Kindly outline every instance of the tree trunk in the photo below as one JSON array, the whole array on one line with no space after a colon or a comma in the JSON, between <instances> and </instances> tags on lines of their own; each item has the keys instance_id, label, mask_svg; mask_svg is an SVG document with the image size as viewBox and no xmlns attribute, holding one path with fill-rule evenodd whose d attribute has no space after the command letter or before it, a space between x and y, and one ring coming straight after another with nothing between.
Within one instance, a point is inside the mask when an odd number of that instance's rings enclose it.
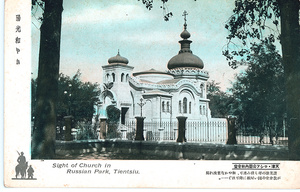
<instances>
[{"instance_id":1,"label":"tree trunk","mask_svg":"<svg viewBox=\"0 0 300 192\"><path fill-rule=\"evenodd\" d=\"M300 78L300 54L299 25L299 0L279 0L280 13L281 17L281 39L283 60L284 68L285 78L287 109L288 136L289 154L289 160L300 160L300 95L300 84L299 86Z\"/></svg>"},{"instance_id":2,"label":"tree trunk","mask_svg":"<svg viewBox=\"0 0 300 192\"><path fill-rule=\"evenodd\" d=\"M58 91L59 64L60 56L61 19L63 9L62 5L64 0L47 0L45 3L45 8L43 16L43 21L41 27L39 61L39 65L37 83L37 93L36 91L37 104L35 122L31 147L32 159L51 159L55 157L56 121L56 107Z\"/></svg>"}]
</instances>

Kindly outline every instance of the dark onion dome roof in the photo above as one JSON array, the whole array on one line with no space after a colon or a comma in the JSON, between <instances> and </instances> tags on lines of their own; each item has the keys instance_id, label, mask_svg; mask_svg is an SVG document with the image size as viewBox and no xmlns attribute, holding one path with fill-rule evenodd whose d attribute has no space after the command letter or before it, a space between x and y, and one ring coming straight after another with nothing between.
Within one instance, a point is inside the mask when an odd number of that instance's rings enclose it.
<instances>
[{"instance_id":1,"label":"dark onion dome roof","mask_svg":"<svg viewBox=\"0 0 300 192\"><path fill-rule=\"evenodd\" d=\"M171 58L168 63L168 69L183 68L190 68L188 67L194 68L198 68L203 69L204 65L202 60L197 56L189 52L183 52L185 53L180 53L177 55Z\"/></svg>"},{"instance_id":2,"label":"dark onion dome roof","mask_svg":"<svg viewBox=\"0 0 300 192\"><path fill-rule=\"evenodd\" d=\"M181 38L186 39L187 39L191 36L189 32L185 29L180 35Z\"/></svg>"},{"instance_id":3,"label":"dark onion dome roof","mask_svg":"<svg viewBox=\"0 0 300 192\"><path fill-rule=\"evenodd\" d=\"M118 50L118 54L115 56L108 59L108 63L111 64L128 64L129 62L127 58L120 56L120 54Z\"/></svg>"},{"instance_id":4,"label":"dark onion dome roof","mask_svg":"<svg viewBox=\"0 0 300 192\"><path fill-rule=\"evenodd\" d=\"M198 56L194 55L190 49L190 45L192 42L192 41L187 39L190 37L190 33L186 30L186 22L184 25L184 31L179 35L184 39L179 41L179 42L181 45L181 49L178 54L170 59L167 66L169 68L167 69L184 68L198 68L202 69L204 67L204 63L203 62Z\"/></svg>"}]
</instances>

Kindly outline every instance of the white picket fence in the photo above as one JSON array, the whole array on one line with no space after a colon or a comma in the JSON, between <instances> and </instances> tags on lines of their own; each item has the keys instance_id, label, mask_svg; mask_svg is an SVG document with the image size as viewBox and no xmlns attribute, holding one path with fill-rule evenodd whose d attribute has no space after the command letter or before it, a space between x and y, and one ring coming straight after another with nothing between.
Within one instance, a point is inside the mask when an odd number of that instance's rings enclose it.
<instances>
[{"instance_id":1,"label":"white picket fence","mask_svg":"<svg viewBox=\"0 0 300 192\"><path fill-rule=\"evenodd\" d=\"M237 143L240 144L252 144L267 145L271 144L271 140L269 136L267 135L263 136L262 138L259 136L252 136L246 135L248 136L239 135L237 137L236 135ZM288 144L288 137L272 137L273 143L275 145L283 145L287 146Z\"/></svg>"},{"instance_id":2,"label":"white picket fence","mask_svg":"<svg viewBox=\"0 0 300 192\"><path fill-rule=\"evenodd\" d=\"M225 143L227 139L227 124L226 119L211 119L208 121L186 121L186 138L188 142L193 142L214 143ZM175 121L156 121L150 122L144 121L144 137L146 141L174 141L177 139L178 131L178 123L175 119ZM136 120L127 121L124 125L119 125L119 130L122 134L120 139L134 139L133 135L135 134L136 124Z\"/></svg>"}]
</instances>

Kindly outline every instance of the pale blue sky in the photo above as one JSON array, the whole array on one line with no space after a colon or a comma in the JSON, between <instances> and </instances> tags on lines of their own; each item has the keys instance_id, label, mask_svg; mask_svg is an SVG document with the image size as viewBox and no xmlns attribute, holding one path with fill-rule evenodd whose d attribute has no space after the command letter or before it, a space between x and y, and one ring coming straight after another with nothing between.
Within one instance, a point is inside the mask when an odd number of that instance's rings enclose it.
<instances>
[{"instance_id":1,"label":"pale blue sky","mask_svg":"<svg viewBox=\"0 0 300 192\"><path fill-rule=\"evenodd\" d=\"M224 27L226 21L232 13L234 5L234 0L216 0L212 1L200 0L187 0L183 1L176 0L172 0L167 4L168 10L173 12L173 17L167 23L163 19L163 12L160 7L162 4L160 0L155 0L153 9L150 11L145 8L141 1L135 0L118 0L114 1L94 0L83 0L79 1L69 0L64 0L64 7L62 23L61 46L60 72L73 76L79 68L82 73L82 80L101 83L102 81L102 66L107 64L107 60L111 57L117 54L118 49L120 49L120 54L129 59L129 65L134 66L134 72L154 68L162 71L167 70L167 63L173 56L178 54L180 47L178 42L183 28L184 21L182 14L185 9L188 13L187 20L188 30L191 34L190 40L192 40L191 48L194 54L200 57L204 63L204 70L208 71L210 75L210 80L214 80L220 82L223 90L230 86L230 80L233 80L233 75L239 71L231 69L222 53L223 48L226 43L227 32ZM37 75L39 40L39 24L35 18L33 18L32 31L32 70L34 79ZM39 10L36 14L38 17Z\"/></svg>"}]
</instances>

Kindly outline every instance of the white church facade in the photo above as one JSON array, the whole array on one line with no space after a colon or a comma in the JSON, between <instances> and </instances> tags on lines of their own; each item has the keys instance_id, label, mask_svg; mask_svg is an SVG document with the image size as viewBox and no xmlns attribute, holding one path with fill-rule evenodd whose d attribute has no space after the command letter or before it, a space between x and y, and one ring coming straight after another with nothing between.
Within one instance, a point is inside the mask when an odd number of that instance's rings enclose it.
<instances>
[{"instance_id":1,"label":"white church facade","mask_svg":"<svg viewBox=\"0 0 300 192\"><path fill-rule=\"evenodd\" d=\"M101 118L106 118L106 106L113 105L121 110L120 124L125 125L127 121L135 120L135 117L140 116L145 117L145 122L160 122L175 122L177 116L183 116L187 117L187 122L204 122L205 127L202 131L209 134L209 123L216 122L216 127L224 127L226 123L226 119L212 119L210 110L206 87L209 76L208 72L203 70L204 64L202 60L197 56L193 54L190 48L191 40L189 40L190 34L187 30L187 25L185 21L183 31L179 36L183 39L179 41L181 47L177 55L171 58L168 63L166 71L160 71L153 69L137 72L133 72L134 67L129 65L129 61L119 53L115 56L108 59L108 64L103 66L103 90L99 98L100 101L97 107L97 115ZM225 135L226 130L222 130L222 139ZM192 129L199 129L199 134L202 127L196 127Z\"/></svg>"}]
</instances>

